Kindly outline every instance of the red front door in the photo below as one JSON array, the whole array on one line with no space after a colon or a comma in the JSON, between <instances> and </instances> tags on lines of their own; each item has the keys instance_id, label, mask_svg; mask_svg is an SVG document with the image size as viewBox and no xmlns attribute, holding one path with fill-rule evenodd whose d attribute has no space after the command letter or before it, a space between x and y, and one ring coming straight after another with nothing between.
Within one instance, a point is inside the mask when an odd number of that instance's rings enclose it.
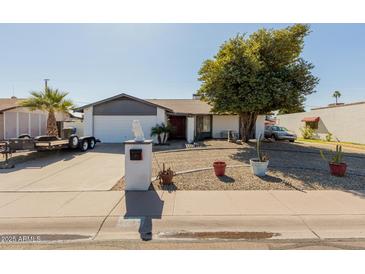
<instances>
[{"instance_id":1,"label":"red front door","mask_svg":"<svg viewBox=\"0 0 365 274\"><path fill-rule=\"evenodd\" d=\"M170 124L172 127L172 131L170 134L170 139L185 139L186 137L186 117L184 116L170 116L169 119Z\"/></svg>"}]
</instances>

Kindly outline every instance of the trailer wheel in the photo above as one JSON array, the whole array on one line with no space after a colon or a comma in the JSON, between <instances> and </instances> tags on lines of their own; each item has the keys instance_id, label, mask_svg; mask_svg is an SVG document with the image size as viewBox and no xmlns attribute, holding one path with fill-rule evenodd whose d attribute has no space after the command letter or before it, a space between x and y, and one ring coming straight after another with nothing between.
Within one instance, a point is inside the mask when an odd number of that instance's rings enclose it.
<instances>
[{"instance_id":1,"label":"trailer wheel","mask_svg":"<svg viewBox=\"0 0 365 274\"><path fill-rule=\"evenodd\" d=\"M79 145L79 138L76 136L71 136L69 139L69 147L72 149L76 149Z\"/></svg>"},{"instance_id":2,"label":"trailer wheel","mask_svg":"<svg viewBox=\"0 0 365 274\"><path fill-rule=\"evenodd\" d=\"M92 138L89 140L88 147L90 149L94 149L95 147L95 140L96 139Z\"/></svg>"},{"instance_id":3,"label":"trailer wheel","mask_svg":"<svg viewBox=\"0 0 365 274\"><path fill-rule=\"evenodd\" d=\"M89 145L87 140L83 140L80 147L80 150L84 152L85 151L88 149Z\"/></svg>"}]
</instances>

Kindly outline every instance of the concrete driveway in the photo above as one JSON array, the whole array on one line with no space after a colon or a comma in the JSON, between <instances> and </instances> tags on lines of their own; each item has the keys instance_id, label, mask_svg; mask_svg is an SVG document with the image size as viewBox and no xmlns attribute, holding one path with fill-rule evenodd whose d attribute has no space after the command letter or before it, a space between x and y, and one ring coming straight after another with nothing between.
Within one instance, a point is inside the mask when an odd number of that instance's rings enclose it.
<instances>
[{"instance_id":1,"label":"concrete driveway","mask_svg":"<svg viewBox=\"0 0 365 274\"><path fill-rule=\"evenodd\" d=\"M93 191L110 190L124 174L124 151L121 144L98 144L95 149L82 153L78 151L55 151L44 156L17 164L14 169L0 170L0 192L33 191Z\"/></svg>"}]
</instances>

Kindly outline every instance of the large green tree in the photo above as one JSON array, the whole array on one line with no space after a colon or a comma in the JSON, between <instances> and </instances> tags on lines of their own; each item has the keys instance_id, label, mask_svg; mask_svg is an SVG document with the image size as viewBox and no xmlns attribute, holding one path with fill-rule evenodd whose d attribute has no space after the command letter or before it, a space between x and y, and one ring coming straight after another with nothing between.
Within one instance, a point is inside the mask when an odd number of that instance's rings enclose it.
<instances>
[{"instance_id":1,"label":"large green tree","mask_svg":"<svg viewBox=\"0 0 365 274\"><path fill-rule=\"evenodd\" d=\"M247 37L240 34L224 43L214 57L204 62L199 72L199 79L202 83L197 93L212 106L212 111L216 113L238 114L240 118L240 134L243 141L248 142L258 115L268 113L272 111L296 108L303 105L306 95L312 94L319 80L311 72L313 65L300 57L304 44L304 39L310 32L309 25L296 24L286 28L275 30L261 29Z\"/></svg>"},{"instance_id":2,"label":"large green tree","mask_svg":"<svg viewBox=\"0 0 365 274\"><path fill-rule=\"evenodd\" d=\"M57 89L52 89L47 87L44 92L31 92L31 96L29 98L22 102L21 106L30 108L32 110L40 110L48 112L47 125L47 134L49 135L58 136L58 131L56 121L55 112L63 112L67 113L69 111L73 108L73 104L71 100L65 98L69 94L66 92L62 92Z\"/></svg>"}]
</instances>

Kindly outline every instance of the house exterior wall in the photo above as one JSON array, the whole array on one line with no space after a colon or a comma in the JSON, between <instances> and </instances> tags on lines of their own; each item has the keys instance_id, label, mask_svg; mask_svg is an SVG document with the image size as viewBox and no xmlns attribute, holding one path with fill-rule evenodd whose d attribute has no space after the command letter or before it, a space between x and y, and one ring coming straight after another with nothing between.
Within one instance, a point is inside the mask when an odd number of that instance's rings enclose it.
<instances>
[{"instance_id":1,"label":"house exterior wall","mask_svg":"<svg viewBox=\"0 0 365 274\"><path fill-rule=\"evenodd\" d=\"M150 139L151 128L156 125L157 121L157 116L132 116L114 115L116 116L106 115L108 116L94 115L94 136L100 140L105 143L120 143L128 140L135 139L132 130L132 124L133 120L139 120L144 134L145 139Z\"/></svg>"},{"instance_id":2,"label":"house exterior wall","mask_svg":"<svg viewBox=\"0 0 365 274\"><path fill-rule=\"evenodd\" d=\"M127 98L121 98L109 101L94 106L94 115L104 115L102 116L111 115L127 115L134 116L153 115L157 115L157 107L134 100Z\"/></svg>"},{"instance_id":3,"label":"house exterior wall","mask_svg":"<svg viewBox=\"0 0 365 274\"><path fill-rule=\"evenodd\" d=\"M5 139L4 134L4 115L2 114L0 114L0 140L1 140Z\"/></svg>"},{"instance_id":4,"label":"house exterior wall","mask_svg":"<svg viewBox=\"0 0 365 274\"><path fill-rule=\"evenodd\" d=\"M195 117L193 116L191 117L187 117L186 124L186 139L188 143L192 143L194 141L195 133Z\"/></svg>"},{"instance_id":5,"label":"house exterior wall","mask_svg":"<svg viewBox=\"0 0 365 274\"><path fill-rule=\"evenodd\" d=\"M41 133L39 125L39 114L37 113L30 113L30 136L34 137L35 136L41 135Z\"/></svg>"},{"instance_id":6,"label":"house exterior wall","mask_svg":"<svg viewBox=\"0 0 365 274\"><path fill-rule=\"evenodd\" d=\"M15 138L18 136L17 131L17 112L7 111L5 112L4 113L5 132L5 139L14 138Z\"/></svg>"},{"instance_id":7,"label":"house exterior wall","mask_svg":"<svg viewBox=\"0 0 365 274\"><path fill-rule=\"evenodd\" d=\"M352 105L347 105L330 108L319 109L306 112L282 115L277 116L277 124L285 127L294 132L300 136L302 135L300 129L306 125L301 120L306 117L320 117L320 121L318 124L318 128L315 132L315 138L324 139L328 132L333 133L333 138L337 138L342 141L358 143L365 143L365 129L364 125L365 109L365 104L356 104Z\"/></svg>"},{"instance_id":8,"label":"house exterior wall","mask_svg":"<svg viewBox=\"0 0 365 274\"><path fill-rule=\"evenodd\" d=\"M93 106L91 106L89 107L84 109L84 116L83 127L83 131L85 136L93 136L94 134L94 123L93 110Z\"/></svg>"},{"instance_id":9,"label":"house exterior wall","mask_svg":"<svg viewBox=\"0 0 365 274\"><path fill-rule=\"evenodd\" d=\"M156 111L157 117L157 123L162 124L160 123L165 123L166 125L167 121L167 116L165 110L161 108L157 108L157 113Z\"/></svg>"},{"instance_id":10,"label":"house exterior wall","mask_svg":"<svg viewBox=\"0 0 365 274\"><path fill-rule=\"evenodd\" d=\"M56 121L60 122L70 119L70 115L67 113L60 112L56 112L55 115Z\"/></svg>"},{"instance_id":11,"label":"house exterior wall","mask_svg":"<svg viewBox=\"0 0 365 274\"><path fill-rule=\"evenodd\" d=\"M82 120L80 120L76 119L78 120L64 121L63 124L63 128L71 127L76 128L76 135L80 136L84 136L84 125Z\"/></svg>"},{"instance_id":12,"label":"house exterior wall","mask_svg":"<svg viewBox=\"0 0 365 274\"><path fill-rule=\"evenodd\" d=\"M34 137L47 134L47 121L48 113L44 111L37 110L31 111L30 109L22 107L19 107L5 111L2 115L1 123L0 138L8 139L11 138L16 138L20 135L24 134L28 134L32 137ZM68 114L56 113L56 121L62 121L68 117Z\"/></svg>"},{"instance_id":13,"label":"house exterior wall","mask_svg":"<svg viewBox=\"0 0 365 274\"><path fill-rule=\"evenodd\" d=\"M231 130L238 133L239 131L239 116L237 115L213 115L212 130L212 137L215 138L227 138L227 130Z\"/></svg>"},{"instance_id":14,"label":"house exterior wall","mask_svg":"<svg viewBox=\"0 0 365 274\"><path fill-rule=\"evenodd\" d=\"M150 137L152 127L156 126L156 124L166 123L167 117L164 109L160 108L156 108L156 115L97 115L93 114L92 110L84 109L84 131L85 135L93 135L97 138L101 139L102 142L109 143L119 143L128 140L135 138L132 131L132 124L133 120L139 120L143 130L146 139L151 139L155 142L158 141L156 137ZM92 134L87 133L92 131Z\"/></svg>"},{"instance_id":15,"label":"house exterior wall","mask_svg":"<svg viewBox=\"0 0 365 274\"><path fill-rule=\"evenodd\" d=\"M30 114L25 112L18 112L18 131L17 135L28 134L30 135L30 127L29 118Z\"/></svg>"}]
</instances>

